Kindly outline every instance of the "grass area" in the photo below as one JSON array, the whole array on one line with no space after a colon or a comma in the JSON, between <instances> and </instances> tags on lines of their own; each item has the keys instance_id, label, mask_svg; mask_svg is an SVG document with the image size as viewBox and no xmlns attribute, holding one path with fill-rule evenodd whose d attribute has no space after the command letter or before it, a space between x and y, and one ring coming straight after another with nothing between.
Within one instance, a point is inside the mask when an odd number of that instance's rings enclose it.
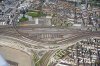
<instances>
[{"instance_id":1,"label":"grass area","mask_svg":"<svg viewBox=\"0 0 100 66\"><path fill-rule=\"evenodd\" d=\"M27 15L32 16L34 18L35 17L39 17L44 16L46 15L41 12L33 11L29 12L28 11Z\"/></svg>"},{"instance_id":2,"label":"grass area","mask_svg":"<svg viewBox=\"0 0 100 66\"><path fill-rule=\"evenodd\" d=\"M56 59L60 59L64 57L66 53L65 51L60 49L60 50L57 51L55 55Z\"/></svg>"},{"instance_id":3,"label":"grass area","mask_svg":"<svg viewBox=\"0 0 100 66\"><path fill-rule=\"evenodd\" d=\"M40 62L38 57L34 54L33 57L33 59L35 66L40 66Z\"/></svg>"},{"instance_id":4,"label":"grass area","mask_svg":"<svg viewBox=\"0 0 100 66\"><path fill-rule=\"evenodd\" d=\"M29 21L28 20L28 18L24 17L23 16L20 20L19 18L19 22Z\"/></svg>"}]
</instances>

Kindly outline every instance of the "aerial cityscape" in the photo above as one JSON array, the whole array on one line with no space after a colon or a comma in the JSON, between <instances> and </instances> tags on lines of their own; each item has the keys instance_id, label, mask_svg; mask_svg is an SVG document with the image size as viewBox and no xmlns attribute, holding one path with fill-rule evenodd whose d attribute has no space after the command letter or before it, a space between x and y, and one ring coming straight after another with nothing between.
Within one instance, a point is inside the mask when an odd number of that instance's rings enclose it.
<instances>
[{"instance_id":1,"label":"aerial cityscape","mask_svg":"<svg viewBox=\"0 0 100 66\"><path fill-rule=\"evenodd\" d=\"M0 66L100 66L100 0L0 0Z\"/></svg>"}]
</instances>

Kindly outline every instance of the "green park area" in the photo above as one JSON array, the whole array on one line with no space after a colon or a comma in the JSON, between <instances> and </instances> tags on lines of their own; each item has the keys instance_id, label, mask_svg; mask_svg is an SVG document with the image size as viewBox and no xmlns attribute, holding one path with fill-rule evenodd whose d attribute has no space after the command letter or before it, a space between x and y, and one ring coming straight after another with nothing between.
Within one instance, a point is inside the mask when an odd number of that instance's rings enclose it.
<instances>
[{"instance_id":1,"label":"green park area","mask_svg":"<svg viewBox=\"0 0 100 66\"><path fill-rule=\"evenodd\" d=\"M34 18L35 17L39 17L44 16L46 15L39 11L31 11L27 13L27 15L32 16Z\"/></svg>"},{"instance_id":2,"label":"green park area","mask_svg":"<svg viewBox=\"0 0 100 66\"><path fill-rule=\"evenodd\" d=\"M24 17L23 17L19 19L19 23L20 22L28 21L28 18Z\"/></svg>"}]
</instances>

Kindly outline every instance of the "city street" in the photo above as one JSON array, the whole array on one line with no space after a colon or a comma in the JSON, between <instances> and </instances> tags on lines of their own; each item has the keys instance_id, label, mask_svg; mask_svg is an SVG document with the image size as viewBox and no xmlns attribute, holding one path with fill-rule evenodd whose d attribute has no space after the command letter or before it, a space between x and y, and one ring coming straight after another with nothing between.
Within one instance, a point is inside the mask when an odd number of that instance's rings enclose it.
<instances>
[{"instance_id":1,"label":"city street","mask_svg":"<svg viewBox=\"0 0 100 66\"><path fill-rule=\"evenodd\" d=\"M11 65L9 66L100 66L100 40L100 1L98 0L72 0L25 0L2 0L4 1L0 1L0 55L2 55L5 60Z\"/></svg>"}]
</instances>

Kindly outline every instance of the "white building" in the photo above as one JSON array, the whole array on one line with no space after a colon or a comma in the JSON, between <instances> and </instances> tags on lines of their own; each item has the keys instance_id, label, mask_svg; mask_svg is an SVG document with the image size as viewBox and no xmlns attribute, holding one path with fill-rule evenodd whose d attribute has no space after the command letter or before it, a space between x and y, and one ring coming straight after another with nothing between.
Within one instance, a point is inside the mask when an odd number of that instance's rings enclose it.
<instances>
[{"instance_id":1,"label":"white building","mask_svg":"<svg viewBox=\"0 0 100 66\"><path fill-rule=\"evenodd\" d=\"M42 25L51 26L51 18L53 17L49 16L45 16L47 17L34 18L35 24L38 25Z\"/></svg>"}]
</instances>

